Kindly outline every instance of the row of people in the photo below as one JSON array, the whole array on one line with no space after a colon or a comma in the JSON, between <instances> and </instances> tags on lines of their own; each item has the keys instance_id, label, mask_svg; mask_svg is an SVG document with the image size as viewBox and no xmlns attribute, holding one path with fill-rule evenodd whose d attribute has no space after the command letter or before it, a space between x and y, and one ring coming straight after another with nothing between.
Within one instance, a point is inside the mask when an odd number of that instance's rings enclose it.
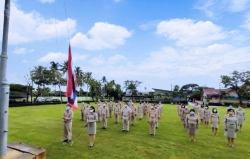
<instances>
[{"instance_id":1,"label":"row of people","mask_svg":"<svg viewBox=\"0 0 250 159\"><path fill-rule=\"evenodd\" d=\"M83 115L85 115L83 120L86 120L86 127L88 127L89 140L90 142L89 146L91 147L95 146L94 145L96 130L96 122L100 121L101 123L102 121L102 129L106 129L107 127L107 120L108 116L107 116L109 112L107 106L106 108L106 103L102 104L101 102L97 102L97 110L101 109L101 113L96 112L95 107L91 106L90 107L88 102L85 109L88 109L88 112ZM131 121L133 126L135 124L136 108L132 102L131 100L129 103L124 103L124 106L120 109L119 107L120 103L117 103L114 110L120 110L118 111L114 111L115 119L115 123L119 123L119 116L121 116L122 122L122 131L124 132L128 132L129 130L129 122ZM144 113L146 113L148 117L148 121L150 129L149 134L153 136L155 136L155 129L159 128L158 127L158 125L162 112L162 107L161 103L157 104L152 104L149 111ZM63 115L64 130L64 134L65 140L62 142L66 143L71 142L72 136L72 121L74 114L69 105L67 105L65 111ZM145 103L140 103L138 107L139 120L143 119L142 118L143 111L141 111L146 104L148 108L147 103L143 102Z\"/></svg>"},{"instance_id":2,"label":"row of people","mask_svg":"<svg viewBox=\"0 0 250 159\"><path fill-rule=\"evenodd\" d=\"M178 113L179 118L180 117L181 121L184 126L184 130L187 130L189 134L190 140L191 141L195 141L195 138L197 130L200 124L199 120L200 121L204 121L205 125L205 127L207 127L209 122L211 123L212 131L213 135L217 135L217 131L220 123L220 116L217 109L215 108L212 109L212 112L210 112L208 106L205 106L205 110L201 105L200 109L193 109L189 110L186 104L179 104L177 107ZM234 140L236 137L236 132L238 131L242 131L242 126L245 119L245 112L240 105L237 111L230 106L231 107L227 108L227 112L224 118L224 134L228 141L228 146L230 147L234 147ZM199 114L195 113L198 110ZM189 114L186 113L189 111ZM200 119L198 118L202 118L202 120ZM203 110L204 109L204 111L200 111Z\"/></svg>"}]
</instances>

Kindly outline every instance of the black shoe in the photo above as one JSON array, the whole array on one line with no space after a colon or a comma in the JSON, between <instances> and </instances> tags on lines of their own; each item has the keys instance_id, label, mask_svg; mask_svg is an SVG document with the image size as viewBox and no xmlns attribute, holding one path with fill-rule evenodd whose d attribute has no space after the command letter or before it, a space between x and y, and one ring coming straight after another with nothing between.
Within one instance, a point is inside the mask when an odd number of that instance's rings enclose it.
<instances>
[{"instance_id":1,"label":"black shoe","mask_svg":"<svg viewBox=\"0 0 250 159\"><path fill-rule=\"evenodd\" d=\"M126 132L129 132L127 129Z\"/></svg>"},{"instance_id":2,"label":"black shoe","mask_svg":"<svg viewBox=\"0 0 250 159\"><path fill-rule=\"evenodd\" d=\"M62 141L65 143L68 142L68 139L66 139Z\"/></svg>"},{"instance_id":3,"label":"black shoe","mask_svg":"<svg viewBox=\"0 0 250 159\"><path fill-rule=\"evenodd\" d=\"M70 140L66 141L69 143L72 141Z\"/></svg>"},{"instance_id":4,"label":"black shoe","mask_svg":"<svg viewBox=\"0 0 250 159\"><path fill-rule=\"evenodd\" d=\"M125 132L125 130L122 130L122 132Z\"/></svg>"},{"instance_id":5,"label":"black shoe","mask_svg":"<svg viewBox=\"0 0 250 159\"><path fill-rule=\"evenodd\" d=\"M158 129L158 127L155 128Z\"/></svg>"},{"instance_id":6,"label":"black shoe","mask_svg":"<svg viewBox=\"0 0 250 159\"><path fill-rule=\"evenodd\" d=\"M102 129L105 129L103 126Z\"/></svg>"}]
</instances>

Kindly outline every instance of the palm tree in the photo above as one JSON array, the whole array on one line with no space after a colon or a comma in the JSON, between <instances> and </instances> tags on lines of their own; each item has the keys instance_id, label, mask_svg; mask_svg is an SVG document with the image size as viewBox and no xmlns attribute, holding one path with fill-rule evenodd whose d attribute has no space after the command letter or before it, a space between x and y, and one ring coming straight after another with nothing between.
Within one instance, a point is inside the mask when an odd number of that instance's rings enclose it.
<instances>
[{"instance_id":1,"label":"palm tree","mask_svg":"<svg viewBox=\"0 0 250 159\"><path fill-rule=\"evenodd\" d=\"M92 79L92 72L88 72L84 73L83 83L84 82L87 86L87 95L88 97L88 92L90 88L90 83Z\"/></svg>"},{"instance_id":2,"label":"palm tree","mask_svg":"<svg viewBox=\"0 0 250 159\"><path fill-rule=\"evenodd\" d=\"M63 75L67 72L68 68L68 61L64 61L62 65L58 65L61 67L60 70L60 72L61 70Z\"/></svg>"},{"instance_id":3,"label":"palm tree","mask_svg":"<svg viewBox=\"0 0 250 159\"><path fill-rule=\"evenodd\" d=\"M115 81L113 80L109 82L108 82L106 86L107 92L108 97L109 95L109 101L110 99L110 92L114 91L115 89Z\"/></svg>"},{"instance_id":4,"label":"palm tree","mask_svg":"<svg viewBox=\"0 0 250 159\"><path fill-rule=\"evenodd\" d=\"M102 92L104 96L105 92L107 95L107 90L106 86L107 88L106 84L107 86L107 81L106 76L103 76L101 80L101 82L103 85L103 92Z\"/></svg>"},{"instance_id":5,"label":"palm tree","mask_svg":"<svg viewBox=\"0 0 250 159\"><path fill-rule=\"evenodd\" d=\"M83 72L80 67L75 67L74 73L75 72L77 86L79 86L79 91L80 93L80 89L83 85L84 87L83 76Z\"/></svg>"}]
</instances>

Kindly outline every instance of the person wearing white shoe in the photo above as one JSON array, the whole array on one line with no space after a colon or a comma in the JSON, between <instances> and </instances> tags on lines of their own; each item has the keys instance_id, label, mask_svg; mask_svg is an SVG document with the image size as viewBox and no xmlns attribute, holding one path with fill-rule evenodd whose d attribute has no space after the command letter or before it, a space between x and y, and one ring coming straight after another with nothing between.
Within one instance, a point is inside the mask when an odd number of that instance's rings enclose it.
<instances>
[{"instance_id":1,"label":"person wearing white shoe","mask_svg":"<svg viewBox=\"0 0 250 159\"><path fill-rule=\"evenodd\" d=\"M212 130L213 135L217 135L217 132L218 126L220 122L220 116L216 108L213 108L212 111L212 115L211 113L210 119Z\"/></svg>"},{"instance_id":2,"label":"person wearing white shoe","mask_svg":"<svg viewBox=\"0 0 250 159\"><path fill-rule=\"evenodd\" d=\"M228 146L230 147L234 147L234 141L236 137L236 133L238 130L238 121L234 114L235 114L234 109L229 109L227 110L228 114L228 115L225 116L224 121L225 132L224 133L225 137L227 137L228 142Z\"/></svg>"},{"instance_id":3,"label":"person wearing white shoe","mask_svg":"<svg viewBox=\"0 0 250 159\"><path fill-rule=\"evenodd\" d=\"M195 113L195 110L194 109L190 109L190 114L186 116L185 122L187 123L187 127L190 140L190 141L194 141L195 143L195 139L197 132L197 130L199 125L199 121L198 117Z\"/></svg>"},{"instance_id":4,"label":"person wearing white shoe","mask_svg":"<svg viewBox=\"0 0 250 159\"><path fill-rule=\"evenodd\" d=\"M239 131L242 131L242 127L245 119L245 111L241 108L243 107L239 106L237 112L236 110L236 114L238 121L239 127Z\"/></svg>"}]
</instances>

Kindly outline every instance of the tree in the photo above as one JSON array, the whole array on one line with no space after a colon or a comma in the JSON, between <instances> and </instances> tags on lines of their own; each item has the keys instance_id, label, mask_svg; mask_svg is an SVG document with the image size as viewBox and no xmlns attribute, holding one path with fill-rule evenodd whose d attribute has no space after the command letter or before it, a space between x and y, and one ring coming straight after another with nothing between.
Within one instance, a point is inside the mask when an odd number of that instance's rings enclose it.
<instances>
[{"instance_id":1,"label":"tree","mask_svg":"<svg viewBox=\"0 0 250 159\"><path fill-rule=\"evenodd\" d=\"M62 65L60 65L61 69L60 67L60 72L61 70L63 75L67 72L68 68L68 61L64 61Z\"/></svg>"},{"instance_id":2,"label":"tree","mask_svg":"<svg viewBox=\"0 0 250 159\"><path fill-rule=\"evenodd\" d=\"M151 102L154 97L154 92L148 92L148 94L150 98Z\"/></svg>"},{"instance_id":3,"label":"tree","mask_svg":"<svg viewBox=\"0 0 250 159\"><path fill-rule=\"evenodd\" d=\"M197 84L185 84L187 85L183 85L179 91L186 95L186 98L188 102L188 99L194 91L196 91L199 87L199 85Z\"/></svg>"},{"instance_id":4,"label":"tree","mask_svg":"<svg viewBox=\"0 0 250 159\"><path fill-rule=\"evenodd\" d=\"M83 83L84 82L87 86L87 95L88 97L88 93L90 88L90 82L92 85L93 82L92 77L92 72L88 72L84 73ZM92 83L91 83L91 82L92 82Z\"/></svg>"},{"instance_id":5,"label":"tree","mask_svg":"<svg viewBox=\"0 0 250 159\"><path fill-rule=\"evenodd\" d=\"M174 92L178 92L180 88L178 85L175 85L173 90Z\"/></svg>"},{"instance_id":6,"label":"tree","mask_svg":"<svg viewBox=\"0 0 250 159\"><path fill-rule=\"evenodd\" d=\"M142 82L136 80L136 81L131 80L128 80L124 81L124 87L126 91L129 90L131 91L132 95L132 96L137 95L138 91L137 88L138 88L141 83L142 85Z\"/></svg>"},{"instance_id":7,"label":"tree","mask_svg":"<svg viewBox=\"0 0 250 159\"><path fill-rule=\"evenodd\" d=\"M226 75L222 75L221 78L221 84L222 82L227 89L228 87L235 92L238 96L239 102L241 106L242 104L242 97L246 96L248 95L250 80L250 71L243 72L233 71L230 76Z\"/></svg>"}]
</instances>

